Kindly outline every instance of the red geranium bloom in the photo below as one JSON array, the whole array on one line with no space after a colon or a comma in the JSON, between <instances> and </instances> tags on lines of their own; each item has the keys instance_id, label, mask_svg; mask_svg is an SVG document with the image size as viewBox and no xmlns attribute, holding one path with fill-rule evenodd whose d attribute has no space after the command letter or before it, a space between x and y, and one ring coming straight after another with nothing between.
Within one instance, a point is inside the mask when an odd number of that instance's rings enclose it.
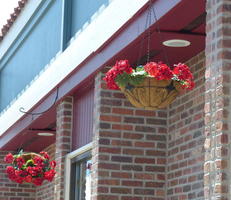
<instances>
[{"instance_id":1,"label":"red geranium bloom","mask_svg":"<svg viewBox=\"0 0 231 200\"><path fill-rule=\"evenodd\" d=\"M4 159L5 162L8 163L12 163L14 159L13 155L10 153L6 155Z\"/></svg>"},{"instance_id":2,"label":"red geranium bloom","mask_svg":"<svg viewBox=\"0 0 231 200\"><path fill-rule=\"evenodd\" d=\"M182 84L182 88L185 89L191 90L195 87L195 83L191 80L186 80L184 84Z\"/></svg>"},{"instance_id":3,"label":"red geranium bloom","mask_svg":"<svg viewBox=\"0 0 231 200\"><path fill-rule=\"evenodd\" d=\"M117 75L117 73L116 73L114 68L111 69L107 72L105 78L104 76L103 80L106 81L107 85L108 88L114 90L119 90L119 88L115 81L115 79Z\"/></svg>"},{"instance_id":4,"label":"red geranium bloom","mask_svg":"<svg viewBox=\"0 0 231 200\"><path fill-rule=\"evenodd\" d=\"M188 80L193 79L193 76L191 72L190 71L189 67L187 65L180 63L177 65L176 64L174 70L173 68L173 73L181 80Z\"/></svg>"},{"instance_id":5,"label":"red geranium bloom","mask_svg":"<svg viewBox=\"0 0 231 200\"><path fill-rule=\"evenodd\" d=\"M33 176L29 175L27 176L26 176L24 180L26 180L24 181L28 183L32 182L32 177Z\"/></svg>"},{"instance_id":6,"label":"red geranium bloom","mask_svg":"<svg viewBox=\"0 0 231 200\"><path fill-rule=\"evenodd\" d=\"M35 185L39 186L42 185L42 184L44 180L43 178L39 177L37 178L32 179L32 181Z\"/></svg>"},{"instance_id":7,"label":"red geranium bloom","mask_svg":"<svg viewBox=\"0 0 231 200\"><path fill-rule=\"evenodd\" d=\"M13 166L7 166L6 169L6 171L9 175L14 174L15 174L15 170Z\"/></svg>"},{"instance_id":8,"label":"red geranium bloom","mask_svg":"<svg viewBox=\"0 0 231 200\"><path fill-rule=\"evenodd\" d=\"M132 69L129 64L128 60L119 60L121 61L117 61L115 65L107 72L105 77L102 79L106 81L107 85L108 88L114 90L119 90L119 88L115 81L116 77L120 74L123 74L124 72L128 74L131 74L133 70Z\"/></svg>"},{"instance_id":9,"label":"red geranium bloom","mask_svg":"<svg viewBox=\"0 0 231 200\"><path fill-rule=\"evenodd\" d=\"M44 167L45 163L44 165L44 160L40 157L39 156L35 156L33 159L35 164L40 167Z\"/></svg>"},{"instance_id":10,"label":"red geranium bloom","mask_svg":"<svg viewBox=\"0 0 231 200\"><path fill-rule=\"evenodd\" d=\"M53 179L56 173L53 169L50 170L44 173L44 178L47 180L51 182Z\"/></svg>"},{"instance_id":11,"label":"red geranium bloom","mask_svg":"<svg viewBox=\"0 0 231 200\"><path fill-rule=\"evenodd\" d=\"M40 151L41 156L42 154L45 159L49 160L50 158L47 152L42 151L41 153Z\"/></svg>"},{"instance_id":12,"label":"red geranium bloom","mask_svg":"<svg viewBox=\"0 0 231 200\"><path fill-rule=\"evenodd\" d=\"M116 65L116 67L118 71L119 74L120 72L120 74L124 72L128 73L129 74L133 73L132 72L132 68L131 68L129 63L128 60L119 60L121 61L117 61L115 67Z\"/></svg>"},{"instance_id":13,"label":"red geranium bloom","mask_svg":"<svg viewBox=\"0 0 231 200\"><path fill-rule=\"evenodd\" d=\"M23 170L15 170L15 175L18 176L24 177L28 175L28 172L27 172Z\"/></svg>"},{"instance_id":14,"label":"red geranium bloom","mask_svg":"<svg viewBox=\"0 0 231 200\"><path fill-rule=\"evenodd\" d=\"M24 180L24 178L23 177L18 176L14 179L17 183L22 184Z\"/></svg>"},{"instance_id":15,"label":"red geranium bloom","mask_svg":"<svg viewBox=\"0 0 231 200\"><path fill-rule=\"evenodd\" d=\"M42 171L42 168L40 167L34 166L36 167L30 167L30 166L26 169L29 174L34 177L38 176Z\"/></svg>"},{"instance_id":16,"label":"red geranium bloom","mask_svg":"<svg viewBox=\"0 0 231 200\"><path fill-rule=\"evenodd\" d=\"M17 164L19 168L23 168L22 167L25 163L24 159L22 157L18 157L16 160Z\"/></svg>"},{"instance_id":17,"label":"red geranium bloom","mask_svg":"<svg viewBox=\"0 0 231 200\"><path fill-rule=\"evenodd\" d=\"M161 63L149 62L151 63L147 63L144 67L144 70L151 76L155 77L158 80L170 80L173 76L173 74L171 70L166 64Z\"/></svg>"},{"instance_id":18,"label":"red geranium bloom","mask_svg":"<svg viewBox=\"0 0 231 200\"><path fill-rule=\"evenodd\" d=\"M51 168L55 168L56 166L56 160L55 162L54 160L50 162L50 164Z\"/></svg>"}]
</instances>

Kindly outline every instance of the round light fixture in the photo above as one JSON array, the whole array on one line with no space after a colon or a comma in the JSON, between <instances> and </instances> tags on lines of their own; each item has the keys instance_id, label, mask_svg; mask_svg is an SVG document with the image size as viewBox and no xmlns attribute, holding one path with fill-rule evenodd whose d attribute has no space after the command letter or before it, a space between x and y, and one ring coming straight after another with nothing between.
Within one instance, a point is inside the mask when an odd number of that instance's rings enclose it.
<instances>
[{"instance_id":1,"label":"round light fixture","mask_svg":"<svg viewBox=\"0 0 231 200\"><path fill-rule=\"evenodd\" d=\"M163 46L164 45L168 47L186 47L190 45L191 43L190 42L186 40L176 39L171 39L173 40L168 40L163 42Z\"/></svg>"},{"instance_id":2,"label":"round light fixture","mask_svg":"<svg viewBox=\"0 0 231 200\"><path fill-rule=\"evenodd\" d=\"M38 133L37 134L37 135L42 136L53 136L55 134L51 132L40 132Z\"/></svg>"}]
</instances>

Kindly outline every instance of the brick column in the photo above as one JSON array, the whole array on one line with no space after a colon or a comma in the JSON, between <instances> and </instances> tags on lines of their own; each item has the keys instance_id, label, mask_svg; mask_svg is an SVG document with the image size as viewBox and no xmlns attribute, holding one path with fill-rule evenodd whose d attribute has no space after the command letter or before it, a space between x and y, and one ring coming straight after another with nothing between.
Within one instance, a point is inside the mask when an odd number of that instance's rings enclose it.
<instances>
[{"instance_id":1,"label":"brick column","mask_svg":"<svg viewBox=\"0 0 231 200\"><path fill-rule=\"evenodd\" d=\"M206 30L207 34L206 41L206 71L205 75L206 81L205 106L205 133L206 137L205 146L205 160L204 169L205 199L219 199L226 200L231 199L230 188L230 176L231 172L230 165L230 142L231 118L230 114L231 110L231 106L230 102L231 98L231 89L230 85L231 75L231 10L231 0L207 0L207 13Z\"/></svg>"},{"instance_id":2,"label":"brick column","mask_svg":"<svg viewBox=\"0 0 231 200\"><path fill-rule=\"evenodd\" d=\"M71 97L67 97L58 105L57 110L57 115L56 128L57 126L56 135L56 152L55 157L57 162L57 166L56 171L57 169L57 174L55 178L55 200L64 200L64 171L65 159L65 155L71 151L71 145L72 125L73 105L73 98Z\"/></svg>"},{"instance_id":3,"label":"brick column","mask_svg":"<svg viewBox=\"0 0 231 200\"><path fill-rule=\"evenodd\" d=\"M93 149L92 153L93 159L93 186L92 199L95 200L152 200L156 199L161 200L165 200L165 179L166 149L167 119L167 110L149 111L134 108L126 99L120 91L107 90L103 80L101 72L96 78L95 89L95 105L94 128Z\"/></svg>"}]
</instances>

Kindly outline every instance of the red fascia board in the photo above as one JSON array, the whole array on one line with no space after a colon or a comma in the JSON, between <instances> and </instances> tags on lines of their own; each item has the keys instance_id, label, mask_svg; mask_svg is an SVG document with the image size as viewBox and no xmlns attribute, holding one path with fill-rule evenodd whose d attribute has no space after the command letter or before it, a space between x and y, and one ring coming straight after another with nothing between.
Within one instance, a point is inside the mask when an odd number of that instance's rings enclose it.
<instances>
[{"instance_id":1,"label":"red fascia board","mask_svg":"<svg viewBox=\"0 0 231 200\"><path fill-rule=\"evenodd\" d=\"M101 51L97 51L81 64L66 78L59 84L59 93L58 102L65 96L69 94L85 80L91 77L107 63L117 55L126 47L134 41L138 37L137 30L140 30L140 27L143 27L146 21L147 13L147 9L143 13L139 15L134 17L127 26L122 29L119 34L115 34L110 40L112 42L103 48L99 48ZM32 120L30 114L25 116L19 120L0 137L0 149L4 149L11 140L19 134L27 130L30 125L31 124L43 116L34 116ZM179 5L183 0L158 0L153 3L155 8L158 19L159 19L165 15L175 7ZM40 112L47 109L52 104L56 94L55 88L34 107L30 112ZM139 33L140 35L148 29L148 27L145 28ZM153 22L151 26L155 23ZM147 7L147 5L143 6Z\"/></svg>"}]
</instances>

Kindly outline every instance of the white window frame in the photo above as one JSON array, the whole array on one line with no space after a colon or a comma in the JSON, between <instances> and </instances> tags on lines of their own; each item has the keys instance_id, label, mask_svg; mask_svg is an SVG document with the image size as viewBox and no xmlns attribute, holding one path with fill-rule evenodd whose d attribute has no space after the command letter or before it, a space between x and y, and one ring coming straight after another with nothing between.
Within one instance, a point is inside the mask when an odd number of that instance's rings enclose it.
<instances>
[{"instance_id":1,"label":"white window frame","mask_svg":"<svg viewBox=\"0 0 231 200\"><path fill-rule=\"evenodd\" d=\"M68 154L67 154L65 162L65 183L64 181L65 185L65 200L69 200L70 195L70 191L71 185L70 187L71 173L71 160L76 157L88 151L91 151L92 150L92 146L93 146L92 142L84 146Z\"/></svg>"}]
</instances>

